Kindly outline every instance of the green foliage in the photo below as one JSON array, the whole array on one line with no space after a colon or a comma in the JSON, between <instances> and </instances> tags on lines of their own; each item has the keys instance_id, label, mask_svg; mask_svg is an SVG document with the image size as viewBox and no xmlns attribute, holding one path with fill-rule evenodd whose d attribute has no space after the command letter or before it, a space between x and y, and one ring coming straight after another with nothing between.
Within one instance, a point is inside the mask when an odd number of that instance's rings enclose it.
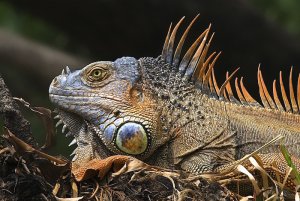
<instances>
[{"instance_id":1,"label":"green foliage","mask_svg":"<svg viewBox=\"0 0 300 201\"><path fill-rule=\"evenodd\" d=\"M252 3L258 7L258 9L262 11L265 16L274 21L278 22L284 26L289 32L294 34L300 37L300 14L299 10L300 6L300 1L298 0L252 0Z\"/></svg>"},{"instance_id":2,"label":"green foliage","mask_svg":"<svg viewBox=\"0 0 300 201\"><path fill-rule=\"evenodd\" d=\"M292 168L292 174L295 178L295 183L296 181L298 186L300 183L300 176L299 172L298 172L296 167L292 161L291 157L288 151L284 145L280 145L280 149L288 165L288 166Z\"/></svg>"}]
</instances>

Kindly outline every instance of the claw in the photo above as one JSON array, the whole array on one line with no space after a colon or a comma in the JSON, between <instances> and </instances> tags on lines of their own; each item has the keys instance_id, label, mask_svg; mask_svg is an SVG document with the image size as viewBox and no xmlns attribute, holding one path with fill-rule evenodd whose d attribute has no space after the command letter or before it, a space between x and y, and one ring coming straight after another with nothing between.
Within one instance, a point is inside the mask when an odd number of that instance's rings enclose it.
<instances>
[{"instance_id":1,"label":"claw","mask_svg":"<svg viewBox=\"0 0 300 201\"><path fill-rule=\"evenodd\" d=\"M60 115L57 115L53 118L56 119L60 119Z\"/></svg>"},{"instance_id":2,"label":"claw","mask_svg":"<svg viewBox=\"0 0 300 201\"><path fill-rule=\"evenodd\" d=\"M56 124L55 128L56 127L57 127L62 124L63 124L63 121L61 120L59 120Z\"/></svg>"},{"instance_id":3,"label":"claw","mask_svg":"<svg viewBox=\"0 0 300 201\"><path fill-rule=\"evenodd\" d=\"M66 133L65 132L67 128L67 126L65 124L62 128L62 133Z\"/></svg>"},{"instance_id":4,"label":"claw","mask_svg":"<svg viewBox=\"0 0 300 201\"><path fill-rule=\"evenodd\" d=\"M66 73L68 74L72 73L71 72L68 66L66 66Z\"/></svg>"},{"instance_id":5,"label":"claw","mask_svg":"<svg viewBox=\"0 0 300 201\"><path fill-rule=\"evenodd\" d=\"M71 146L77 143L76 139L74 138L68 146Z\"/></svg>"}]
</instances>

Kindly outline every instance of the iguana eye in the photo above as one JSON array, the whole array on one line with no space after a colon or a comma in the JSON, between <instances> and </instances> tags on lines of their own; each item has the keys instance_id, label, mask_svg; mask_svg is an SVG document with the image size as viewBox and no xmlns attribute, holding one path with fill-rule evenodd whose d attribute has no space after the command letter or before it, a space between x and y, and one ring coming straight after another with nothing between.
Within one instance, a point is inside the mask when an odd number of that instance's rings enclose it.
<instances>
[{"instance_id":1,"label":"iguana eye","mask_svg":"<svg viewBox=\"0 0 300 201\"><path fill-rule=\"evenodd\" d=\"M88 77L89 81L99 81L104 80L107 76L108 75L107 70L99 68L96 68L92 70L88 73Z\"/></svg>"},{"instance_id":2,"label":"iguana eye","mask_svg":"<svg viewBox=\"0 0 300 201\"><path fill-rule=\"evenodd\" d=\"M143 127L139 124L130 122L123 125L119 128L116 137L116 146L122 151L128 154L136 155L141 154L146 151L148 144L148 140L146 132Z\"/></svg>"}]
</instances>

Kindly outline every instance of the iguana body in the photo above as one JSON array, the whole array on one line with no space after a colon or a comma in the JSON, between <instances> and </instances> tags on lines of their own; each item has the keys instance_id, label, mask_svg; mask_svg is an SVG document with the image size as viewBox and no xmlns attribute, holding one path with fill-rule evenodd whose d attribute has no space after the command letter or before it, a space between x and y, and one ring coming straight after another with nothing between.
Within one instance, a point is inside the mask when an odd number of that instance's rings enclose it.
<instances>
[{"instance_id":1,"label":"iguana body","mask_svg":"<svg viewBox=\"0 0 300 201\"><path fill-rule=\"evenodd\" d=\"M174 42L177 30L182 20L175 27L171 33L170 29L161 55L157 58L148 57L137 59L130 57L124 57L112 62L103 61L92 63L80 70L72 72L68 69L53 80L49 90L50 94L50 99L58 108L60 123L64 123L69 129L69 134L76 139L77 147L74 152L74 163L81 164L86 163L95 158L105 158L114 154L130 155L152 164L170 168L182 169L190 172L197 173L220 171L235 161L257 149L281 133L285 137L283 143L294 156L299 157L300 135L299 117L300 83L297 89L297 99L290 84L290 101L288 100L282 82L280 86L285 107L282 106L278 98L276 88L273 100L265 87L260 70L258 72L260 95L264 106L260 106L249 94L241 81L236 80L235 85L239 101L233 96L229 81L233 74L227 78L223 85L219 88L214 78L213 68L218 56L213 53L207 56L212 36L208 41L210 27L201 34L184 55L180 56L182 46L188 32L196 18L195 18L184 33L179 42L178 46L174 48ZM267 153L265 162L278 158L278 146L280 141L261 151Z\"/></svg>"}]
</instances>

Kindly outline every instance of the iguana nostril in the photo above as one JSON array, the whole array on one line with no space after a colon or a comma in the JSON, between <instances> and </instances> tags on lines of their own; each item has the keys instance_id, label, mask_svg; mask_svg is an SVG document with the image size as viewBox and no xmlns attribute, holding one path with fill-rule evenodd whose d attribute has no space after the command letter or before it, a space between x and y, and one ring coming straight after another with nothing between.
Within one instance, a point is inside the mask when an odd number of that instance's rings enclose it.
<instances>
[{"instance_id":1,"label":"iguana nostril","mask_svg":"<svg viewBox=\"0 0 300 201\"><path fill-rule=\"evenodd\" d=\"M65 75L60 75L56 77L55 77L52 82L50 86L57 87L62 87L66 85L67 83L67 76Z\"/></svg>"}]
</instances>

